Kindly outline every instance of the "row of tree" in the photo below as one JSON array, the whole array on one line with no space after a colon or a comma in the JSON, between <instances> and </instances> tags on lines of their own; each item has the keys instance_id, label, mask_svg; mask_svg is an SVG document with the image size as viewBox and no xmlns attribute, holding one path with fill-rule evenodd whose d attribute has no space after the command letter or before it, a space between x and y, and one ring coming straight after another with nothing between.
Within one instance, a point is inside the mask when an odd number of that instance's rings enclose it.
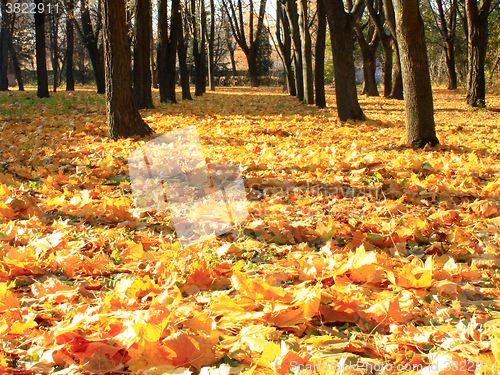
<instances>
[{"instance_id":1,"label":"row of tree","mask_svg":"<svg viewBox=\"0 0 500 375\"><path fill-rule=\"evenodd\" d=\"M55 90L58 83L60 67L60 39L64 39L65 49L63 63L66 73L66 90L74 90L73 63L75 29L90 56L98 93L108 93L108 100L116 84L120 87L120 96L129 91L127 77L132 76L133 98L120 101L123 108L149 108L153 106L151 87L158 84L161 102L176 102L175 87L179 70L183 99L191 99L188 60L192 60L194 71L195 95L203 95L208 80L209 89L214 89L216 65L228 54L235 72L234 40L246 57L251 86L259 86L258 54L262 49L263 34L270 29L265 26L267 1L222 0L216 4L214 0L161 0L154 4L149 0L136 0L126 8L123 0L98 1L89 4L88 0L68 0L62 4L55 0L35 0L34 20L38 97L49 96L46 60L46 25L49 25L49 43ZM406 100L408 122L414 124L407 141L414 144L436 143L432 112L432 95L423 21L418 0L317 0L277 0L274 26L276 47L283 64L288 92L307 104L325 107L325 56L330 31L336 92L337 108L340 120L365 119L357 99L353 41L357 39L363 62L364 83L363 94L378 95L375 73L377 57L383 56L384 96ZM488 35L488 21L492 13L499 14L498 3L486 0L429 0L430 10L443 43L450 89L456 88L455 45L457 24L465 30L468 51L467 102L473 106L485 106L485 60ZM13 41L16 29L22 28L31 22L30 15L12 11L16 0L0 0L0 90L7 90L7 60L11 57L19 85L22 90L22 74ZM113 130L110 125L110 136L127 136L138 131L131 128L127 131ZM422 136L416 129L433 129L428 135ZM112 77L118 70L121 77L118 82L113 82ZM132 60L134 68L129 75L126 70ZM124 37L123 51L117 43ZM113 17L109 20L107 11L112 11ZM119 21L123 12L124 22Z\"/></svg>"}]
</instances>

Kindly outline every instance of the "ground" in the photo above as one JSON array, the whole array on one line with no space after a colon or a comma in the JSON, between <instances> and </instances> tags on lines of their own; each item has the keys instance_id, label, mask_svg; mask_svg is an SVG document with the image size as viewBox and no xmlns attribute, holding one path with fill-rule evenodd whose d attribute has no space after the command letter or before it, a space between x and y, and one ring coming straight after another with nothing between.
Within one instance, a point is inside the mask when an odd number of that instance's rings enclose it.
<instances>
[{"instance_id":1,"label":"ground","mask_svg":"<svg viewBox=\"0 0 500 375\"><path fill-rule=\"evenodd\" d=\"M296 373L390 373L495 374L500 360L500 257L500 131L500 95L492 93L487 99L488 109L469 109L462 91L434 90L439 147L417 150L405 146L404 102L379 98L359 98L368 121L341 123L337 120L333 92L328 90L328 109L305 106L275 88L227 88L176 105L160 104L155 92L156 109L140 112L158 135L195 124L208 161L214 166L224 162L239 165L245 180L250 215L231 231L211 240L180 248L169 211L140 210L134 203L127 164L130 153L151 139L108 141L103 97L90 90L56 93L49 99L37 99L34 91L0 93L0 338L0 369L1 373L86 374L171 374Z\"/></svg>"}]
</instances>

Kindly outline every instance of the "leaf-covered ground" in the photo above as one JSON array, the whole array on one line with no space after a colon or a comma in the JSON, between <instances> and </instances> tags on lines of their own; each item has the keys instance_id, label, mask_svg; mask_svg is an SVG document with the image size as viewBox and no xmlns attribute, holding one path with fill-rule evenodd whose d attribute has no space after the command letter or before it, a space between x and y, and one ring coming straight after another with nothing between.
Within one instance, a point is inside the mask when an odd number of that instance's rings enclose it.
<instances>
[{"instance_id":1,"label":"leaf-covered ground","mask_svg":"<svg viewBox=\"0 0 500 375\"><path fill-rule=\"evenodd\" d=\"M85 91L52 94L50 99L38 100L33 92L0 94L0 373L50 374L261 374L312 373L391 374L417 372L423 374L493 374L500 370L500 166L500 96L489 96L487 110L471 110L464 105L463 93L435 90L436 123L441 146L421 151L404 146L404 103L380 98L360 98L369 120L363 123L338 123L332 94L327 97L332 108L321 110L305 105L275 89L224 89L175 105L156 103L157 109L142 112L144 119L159 134L195 124L209 162L232 162L242 166L251 213L241 225L221 237L182 249L178 245L169 211L145 211L135 208L126 164L131 151L148 139L111 141L106 138L104 97Z\"/></svg>"}]
</instances>

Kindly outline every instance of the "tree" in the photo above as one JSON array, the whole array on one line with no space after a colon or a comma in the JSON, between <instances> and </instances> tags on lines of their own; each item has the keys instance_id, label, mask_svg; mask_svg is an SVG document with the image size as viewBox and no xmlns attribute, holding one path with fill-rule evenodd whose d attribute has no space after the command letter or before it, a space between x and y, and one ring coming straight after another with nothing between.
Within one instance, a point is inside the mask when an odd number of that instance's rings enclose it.
<instances>
[{"instance_id":1,"label":"tree","mask_svg":"<svg viewBox=\"0 0 500 375\"><path fill-rule=\"evenodd\" d=\"M235 7L232 0L223 0L223 4L225 8L233 35L246 57L248 65L251 87L259 87L259 80L256 61L260 38L260 35L263 29L264 16L265 14L266 0L261 0L259 11L257 18L257 24L256 28L254 27L255 17L253 0L249 0L248 41L246 36L247 31L243 19L243 7L242 0L237 0L238 16L236 13Z\"/></svg>"},{"instance_id":2,"label":"tree","mask_svg":"<svg viewBox=\"0 0 500 375\"><path fill-rule=\"evenodd\" d=\"M179 0L172 0L170 34L168 30L167 15L167 0L160 0L158 3L158 37L157 54L158 76L158 83L160 91L160 101L165 102L169 101L176 104L175 85L175 81L176 73L175 68L177 45L180 20L180 4Z\"/></svg>"},{"instance_id":3,"label":"tree","mask_svg":"<svg viewBox=\"0 0 500 375\"><path fill-rule=\"evenodd\" d=\"M208 64L209 90L215 90L215 45L214 47L215 39L215 7L214 0L209 0L210 6L210 32L208 38L208 50L209 58Z\"/></svg>"},{"instance_id":4,"label":"tree","mask_svg":"<svg viewBox=\"0 0 500 375\"><path fill-rule=\"evenodd\" d=\"M74 70L73 56L74 54L74 0L70 0L67 2L67 6L68 16L66 22L66 33L67 37L66 54L66 91L75 91Z\"/></svg>"},{"instance_id":5,"label":"tree","mask_svg":"<svg viewBox=\"0 0 500 375\"><path fill-rule=\"evenodd\" d=\"M6 0L1 0L0 5L1 22L0 29L0 91L7 91L8 89L7 71L8 61L8 26L9 22L8 18L9 14L7 13L6 4Z\"/></svg>"},{"instance_id":6,"label":"tree","mask_svg":"<svg viewBox=\"0 0 500 375\"><path fill-rule=\"evenodd\" d=\"M296 0L283 0L285 3L285 9L294 49L294 53L292 58L295 76L295 82L297 93L297 97L300 101L304 101L304 90L303 67L303 60L302 46L300 34L298 11Z\"/></svg>"},{"instance_id":7,"label":"tree","mask_svg":"<svg viewBox=\"0 0 500 375\"><path fill-rule=\"evenodd\" d=\"M184 40L184 25L185 23L181 15L179 31L178 50L179 66L180 74L180 81L182 89L182 99L187 100L192 100L190 90L189 75L189 71L187 65L187 48L186 44ZM184 17L186 16L184 11L183 13Z\"/></svg>"},{"instance_id":8,"label":"tree","mask_svg":"<svg viewBox=\"0 0 500 375\"><path fill-rule=\"evenodd\" d=\"M435 21L436 26L443 41L442 47L445 53L448 77L448 89L452 90L457 88L457 76L455 62L455 40L457 21L457 0L452 0L445 4L449 8L445 10L443 4L443 0L435 0L435 8L437 8L437 17L431 4L432 13ZM448 21L446 21L446 10L448 14Z\"/></svg>"},{"instance_id":9,"label":"tree","mask_svg":"<svg viewBox=\"0 0 500 375\"><path fill-rule=\"evenodd\" d=\"M395 14L393 5L392 0L383 0L384 12L385 18L393 40L395 44L395 50L396 50L392 73L392 84L391 93L389 97L394 99L403 100L404 98L403 92L402 73L400 57L399 53L398 40L396 33L395 18Z\"/></svg>"},{"instance_id":10,"label":"tree","mask_svg":"<svg viewBox=\"0 0 500 375\"><path fill-rule=\"evenodd\" d=\"M18 85L19 91L24 91L23 79L22 72L20 66L18 57L16 51L14 47L13 38L13 34L15 23L16 14L15 13L12 17L10 32L7 36L7 41L9 53L11 57L14 68L16 78Z\"/></svg>"},{"instance_id":11,"label":"tree","mask_svg":"<svg viewBox=\"0 0 500 375\"><path fill-rule=\"evenodd\" d=\"M277 0L276 5L277 12L276 21L276 37L280 56L285 70L288 93L293 96L297 96L294 74L292 64L292 45L290 33L290 26L287 17L284 17L283 5L281 1Z\"/></svg>"},{"instance_id":12,"label":"tree","mask_svg":"<svg viewBox=\"0 0 500 375\"><path fill-rule=\"evenodd\" d=\"M311 37L309 28L308 11L307 0L298 0L299 20L298 18L302 56L302 63L304 86L304 96L303 100L304 104L314 104L314 90L313 79L312 56Z\"/></svg>"},{"instance_id":13,"label":"tree","mask_svg":"<svg viewBox=\"0 0 500 375\"><path fill-rule=\"evenodd\" d=\"M138 109L149 108L154 108L151 90L150 50L150 45L144 41L150 41L151 37L151 25L150 0L135 0L135 12L134 35L134 63L133 78L134 92L136 103Z\"/></svg>"},{"instance_id":14,"label":"tree","mask_svg":"<svg viewBox=\"0 0 500 375\"><path fill-rule=\"evenodd\" d=\"M35 22L36 56L37 84L37 96L40 98L49 97L48 84L48 78L46 64L45 32L45 25L44 4L43 0L35 0L35 4L36 6L34 16Z\"/></svg>"},{"instance_id":15,"label":"tree","mask_svg":"<svg viewBox=\"0 0 500 375\"><path fill-rule=\"evenodd\" d=\"M332 52L334 60L335 87L338 116L341 121L346 121L350 119L357 120L364 120L365 116L359 104L357 96L355 77L355 72L353 52L353 22L360 17L363 10L363 0L358 0L351 11L345 11L343 0L323 0L331 32L332 46Z\"/></svg>"},{"instance_id":16,"label":"tree","mask_svg":"<svg viewBox=\"0 0 500 375\"><path fill-rule=\"evenodd\" d=\"M467 87L467 103L473 107L485 107L485 96L486 86L484 69L488 37L488 17L490 12L491 0L481 0L478 6L477 0L465 0L466 6L468 29L468 64Z\"/></svg>"},{"instance_id":17,"label":"tree","mask_svg":"<svg viewBox=\"0 0 500 375\"><path fill-rule=\"evenodd\" d=\"M195 96L201 96L206 90L206 51L205 47L206 35L206 14L204 0L190 0L190 23L192 38L192 48L195 67L196 78L195 79Z\"/></svg>"},{"instance_id":18,"label":"tree","mask_svg":"<svg viewBox=\"0 0 500 375\"><path fill-rule=\"evenodd\" d=\"M151 135L153 131L142 119L136 107L132 86L132 74L130 64L130 50L126 35L127 31L125 16L125 8L123 0L103 0L104 12L104 39L105 73L107 117L109 137L115 139L129 137L136 135L141 136Z\"/></svg>"},{"instance_id":19,"label":"tree","mask_svg":"<svg viewBox=\"0 0 500 375\"><path fill-rule=\"evenodd\" d=\"M392 89L393 54L392 44L393 40L392 35L386 33L384 28L385 18L382 6L382 1L378 0L376 4L373 0L365 0L365 2L371 18L375 26L383 47L384 55L384 67L383 71L384 91L384 97L390 97Z\"/></svg>"},{"instance_id":20,"label":"tree","mask_svg":"<svg viewBox=\"0 0 500 375\"><path fill-rule=\"evenodd\" d=\"M358 42L362 54L363 64L364 85L362 93L368 96L379 96L376 79L375 80L377 51L380 40L380 37L376 30L375 26L371 20L368 21L367 40L365 40L365 36L363 32L364 27L361 24L359 18L355 23L355 28Z\"/></svg>"},{"instance_id":21,"label":"tree","mask_svg":"<svg viewBox=\"0 0 500 375\"><path fill-rule=\"evenodd\" d=\"M324 62L325 58L326 38L326 16L324 8L323 0L317 0L317 15L318 19L317 34L315 50L315 92L316 96L315 101L317 107L326 108L325 87L325 67Z\"/></svg>"},{"instance_id":22,"label":"tree","mask_svg":"<svg viewBox=\"0 0 500 375\"><path fill-rule=\"evenodd\" d=\"M97 89L97 93L104 94L105 92L105 79L103 55L101 50L98 45L98 38L101 27L101 19L100 21L101 13L99 8L97 12L98 17L96 30L94 31L90 14L90 10L87 4L87 0L81 0L80 12L81 14L81 28L76 22L78 32L81 35L89 53L94 73ZM98 2L99 6L102 2Z\"/></svg>"},{"instance_id":23,"label":"tree","mask_svg":"<svg viewBox=\"0 0 500 375\"><path fill-rule=\"evenodd\" d=\"M402 73L406 118L406 132L407 144L422 148L428 144L434 146L439 143L435 130L433 102L432 91L425 40L424 26L419 7L419 0L393 0L396 19L396 29Z\"/></svg>"},{"instance_id":24,"label":"tree","mask_svg":"<svg viewBox=\"0 0 500 375\"><path fill-rule=\"evenodd\" d=\"M53 74L53 91L56 92L58 87L59 67L59 48L58 44L59 24L59 14L56 12L52 12L48 14L49 18L49 26L50 48L50 56ZM52 6L54 4L50 3Z\"/></svg>"}]
</instances>

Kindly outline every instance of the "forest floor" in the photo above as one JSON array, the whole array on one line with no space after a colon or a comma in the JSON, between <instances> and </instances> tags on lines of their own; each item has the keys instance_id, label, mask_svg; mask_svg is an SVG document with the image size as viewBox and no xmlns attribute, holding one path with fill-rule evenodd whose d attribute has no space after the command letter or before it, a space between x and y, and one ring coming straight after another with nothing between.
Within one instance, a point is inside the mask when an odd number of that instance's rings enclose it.
<instances>
[{"instance_id":1,"label":"forest floor","mask_svg":"<svg viewBox=\"0 0 500 375\"><path fill-rule=\"evenodd\" d=\"M305 374L397 374L495 374L500 368L500 94L487 96L488 109L467 109L463 92L434 91L438 147L418 151L405 146L404 102L376 97L359 97L368 121L340 123L337 119L333 93L329 90L327 110L304 105L275 88L220 88L201 97L175 104L160 104L155 92L156 109L140 112L158 135L194 124L209 162L239 164L245 179L250 214L241 224L221 236L181 249L169 211L146 211L135 207L127 164L130 153L148 140L107 140L104 97L87 90L53 93L49 99L37 99L35 91L0 93L0 373L67 374L285 374L291 372Z\"/></svg>"}]
</instances>

